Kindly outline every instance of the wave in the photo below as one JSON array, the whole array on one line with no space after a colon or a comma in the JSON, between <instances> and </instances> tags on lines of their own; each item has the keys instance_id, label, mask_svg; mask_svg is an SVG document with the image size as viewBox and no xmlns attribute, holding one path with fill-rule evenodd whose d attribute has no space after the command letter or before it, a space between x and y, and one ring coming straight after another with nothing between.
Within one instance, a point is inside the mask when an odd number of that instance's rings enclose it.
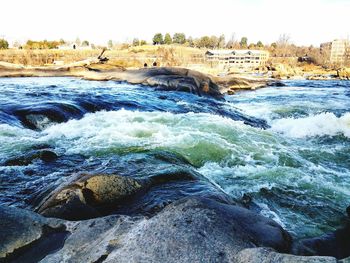
<instances>
[{"instance_id":1,"label":"wave","mask_svg":"<svg viewBox=\"0 0 350 263\"><path fill-rule=\"evenodd\" d=\"M115 154L156 149L166 149L183 155L196 165L200 165L205 161L219 161L234 154L248 154L252 146L248 145L248 138L252 135L263 144L266 139L264 130L256 129L246 125L241 121L237 121L217 115L205 113L188 113L176 114L168 112L149 112L122 110L116 111L103 111L86 114L81 120L70 120L66 123L56 124L45 129L42 133L42 143L47 143L66 150L67 154L82 154L86 155Z\"/></svg>"},{"instance_id":2,"label":"wave","mask_svg":"<svg viewBox=\"0 0 350 263\"><path fill-rule=\"evenodd\" d=\"M276 120L272 124L271 130L275 132L281 133L289 137L297 138L301 138L321 136L335 136L342 135L350 139L350 113L346 113L338 118L334 113L328 113L328 112L301 118L288 118Z\"/></svg>"}]
</instances>

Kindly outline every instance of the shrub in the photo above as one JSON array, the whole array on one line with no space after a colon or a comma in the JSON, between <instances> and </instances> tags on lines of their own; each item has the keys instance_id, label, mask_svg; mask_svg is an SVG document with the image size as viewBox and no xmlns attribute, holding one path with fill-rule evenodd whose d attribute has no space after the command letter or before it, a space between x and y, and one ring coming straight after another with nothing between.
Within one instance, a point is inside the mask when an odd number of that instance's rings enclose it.
<instances>
[{"instance_id":1,"label":"shrub","mask_svg":"<svg viewBox=\"0 0 350 263\"><path fill-rule=\"evenodd\" d=\"M8 49L9 45L9 43L4 39L0 39L0 49Z\"/></svg>"}]
</instances>

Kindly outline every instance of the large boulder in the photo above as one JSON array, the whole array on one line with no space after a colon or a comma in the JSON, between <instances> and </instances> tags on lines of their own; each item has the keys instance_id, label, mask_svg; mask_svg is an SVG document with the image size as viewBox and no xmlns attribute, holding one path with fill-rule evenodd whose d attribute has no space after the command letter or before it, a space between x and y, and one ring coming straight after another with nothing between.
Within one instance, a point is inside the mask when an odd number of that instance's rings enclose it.
<instances>
[{"instance_id":1,"label":"large boulder","mask_svg":"<svg viewBox=\"0 0 350 263\"><path fill-rule=\"evenodd\" d=\"M68 182L54 191L38 205L37 211L41 214L48 217L56 217L71 220L78 220L96 217L103 215L105 210L119 204L127 199L132 197L146 189L149 185L149 182L145 180L138 180L123 176L111 174L77 174L71 178Z\"/></svg>"},{"instance_id":2,"label":"large boulder","mask_svg":"<svg viewBox=\"0 0 350 263\"><path fill-rule=\"evenodd\" d=\"M155 216L149 219L143 217L111 216L78 222L71 229L72 233L67 239L63 248L56 253L46 257L42 262L59 262L64 259L71 262L117 262L233 262L235 255L243 249L259 246L268 246L280 251L288 251L291 241L289 234L273 221L240 207L220 203L212 200L201 198L186 198L168 206Z\"/></svg>"},{"instance_id":3,"label":"large boulder","mask_svg":"<svg viewBox=\"0 0 350 263\"><path fill-rule=\"evenodd\" d=\"M0 207L0 262L43 262L47 263L66 262L177 262L200 262L265 263L337 263L336 259L332 257L311 257L286 254L280 252L289 252L291 240L289 234L273 221L240 207L202 198L186 198L169 205L154 217L112 215L88 220L73 222L43 217L32 212L16 208ZM350 259L345 259L338 262L347 263Z\"/></svg>"}]
</instances>

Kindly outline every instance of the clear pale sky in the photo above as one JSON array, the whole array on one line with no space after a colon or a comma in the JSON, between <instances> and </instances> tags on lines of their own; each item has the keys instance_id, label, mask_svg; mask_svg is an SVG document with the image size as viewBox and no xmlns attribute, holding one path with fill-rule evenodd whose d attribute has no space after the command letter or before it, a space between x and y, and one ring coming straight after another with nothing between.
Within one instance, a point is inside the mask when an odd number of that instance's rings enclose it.
<instances>
[{"instance_id":1,"label":"clear pale sky","mask_svg":"<svg viewBox=\"0 0 350 263\"><path fill-rule=\"evenodd\" d=\"M191 0L122 0L118 1L106 0L9 0L0 2L0 37L4 37L12 41L16 39L25 40L29 38L36 40L46 39L51 40L57 39L74 40L78 37L82 40L86 39L98 44L104 44L110 39L119 42L129 41L136 37L150 41L155 33L160 32L165 33L184 32L187 36L198 37L204 35L216 35L225 34L227 41L234 32L237 40L244 36L248 37L248 42L256 42L260 40L264 43L273 43L283 33L290 35L292 42L299 45L316 45L338 38L347 38L350 34L350 0L214 0Z\"/></svg>"}]
</instances>

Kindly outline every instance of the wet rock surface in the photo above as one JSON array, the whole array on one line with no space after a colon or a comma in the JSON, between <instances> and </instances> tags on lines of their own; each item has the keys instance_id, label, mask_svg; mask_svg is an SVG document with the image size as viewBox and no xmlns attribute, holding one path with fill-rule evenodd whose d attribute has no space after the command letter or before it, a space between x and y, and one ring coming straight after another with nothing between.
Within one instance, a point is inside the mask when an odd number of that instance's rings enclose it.
<instances>
[{"instance_id":1,"label":"wet rock surface","mask_svg":"<svg viewBox=\"0 0 350 263\"><path fill-rule=\"evenodd\" d=\"M333 232L325 234L319 237L310 238L301 240L295 243L293 249L293 253L300 255L312 256L316 255L327 256L331 256L336 258L341 259L348 257L350 257L350 224L348 223L345 227L338 229Z\"/></svg>"},{"instance_id":2,"label":"wet rock surface","mask_svg":"<svg viewBox=\"0 0 350 263\"><path fill-rule=\"evenodd\" d=\"M33 150L24 155L13 158L7 160L2 164L5 166L23 166L31 164L33 161L41 159L44 162L51 162L57 159L58 155L53 151L46 149L42 149L44 150Z\"/></svg>"}]
</instances>

